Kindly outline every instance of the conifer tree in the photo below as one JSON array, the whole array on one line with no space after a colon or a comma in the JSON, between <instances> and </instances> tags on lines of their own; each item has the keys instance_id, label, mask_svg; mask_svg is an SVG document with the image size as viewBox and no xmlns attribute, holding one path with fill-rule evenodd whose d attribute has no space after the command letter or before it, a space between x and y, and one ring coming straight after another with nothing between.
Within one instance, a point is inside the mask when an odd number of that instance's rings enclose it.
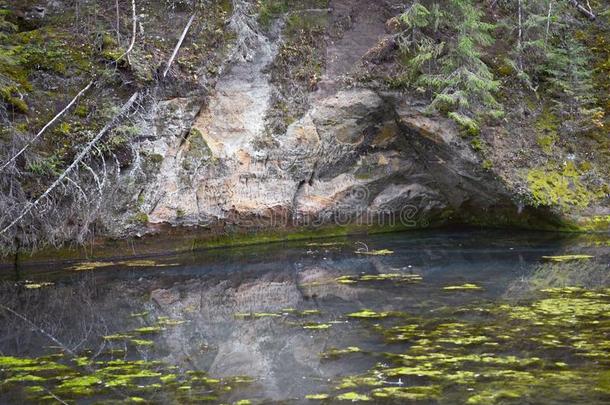
<instances>
[{"instance_id":1,"label":"conifer tree","mask_svg":"<svg viewBox=\"0 0 610 405\"><path fill-rule=\"evenodd\" d=\"M406 28L399 43L408 56L407 67L414 84L430 92L433 97L429 108L445 113L472 134L476 134L479 129L478 121L486 116L498 117L502 114L500 105L493 95L499 88L499 83L481 57L482 49L494 42L490 33L494 26L482 20L483 13L473 0L450 0L442 3L436 3L426 7L423 2L417 1L400 17Z\"/></svg>"},{"instance_id":2,"label":"conifer tree","mask_svg":"<svg viewBox=\"0 0 610 405\"><path fill-rule=\"evenodd\" d=\"M546 70L549 76L549 90L553 97L553 110L556 116L561 118L562 124L560 129L565 133L570 134L587 131L597 126L601 126L603 115L602 109L598 107L593 80L588 49L570 35L566 35L560 43L548 50Z\"/></svg>"}]
</instances>

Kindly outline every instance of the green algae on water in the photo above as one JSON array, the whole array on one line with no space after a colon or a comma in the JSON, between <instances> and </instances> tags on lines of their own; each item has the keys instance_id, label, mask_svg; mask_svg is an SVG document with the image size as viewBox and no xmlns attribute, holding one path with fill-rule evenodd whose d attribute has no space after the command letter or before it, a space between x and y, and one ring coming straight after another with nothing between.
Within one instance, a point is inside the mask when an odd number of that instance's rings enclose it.
<instances>
[{"instance_id":1,"label":"green algae on water","mask_svg":"<svg viewBox=\"0 0 610 405\"><path fill-rule=\"evenodd\" d=\"M361 353L362 351L359 347L351 346L344 349L337 349L333 348L323 352L320 354L321 358L328 359L333 358L337 358L344 355L356 353Z\"/></svg>"},{"instance_id":2,"label":"green algae on water","mask_svg":"<svg viewBox=\"0 0 610 405\"><path fill-rule=\"evenodd\" d=\"M591 259L595 256L574 254L572 255L548 256L542 256L542 259L546 261L554 262L558 263L571 261L586 260Z\"/></svg>"},{"instance_id":3,"label":"green algae on water","mask_svg":"<svg viewBox=\"0 0 610 405\"><path fill-rule=\"evenodd\" d=\"M464 283L466 284L459 285L447 286L443 287L443 290L448 291L475 291L482 290L482 287L472 283Z\"/></svg>"},{"instance_id":4,"label":"green algae on water","mask_svg":"<svg viewBox=\"0 0 610 405\"><path fill-rule=\"evenodd\" d=\"M386 249L382 249L380 250L358 250L354 253L365 255L377 256L390 255L394 253L392 250Z\"/></svg>"},{"instance_id":5,"label":"green algae on water","mask_svg":"<svg viewBox=\"0 0 610 405\"><path fill-rule=\"evenodd\" d=\"M329 399L331 397L327 394L309 394L305 396L305 399L312 400L318 400L320 401Z\"/></svg>"},{"instance_id":6,"label":"green algae on water","mask_svg":"<svg viewBox=\"0 0 610 405\"><path fill-rule=\"evenodd\" d=\"M303 329L314 330L322 330L329 329L332 325L328 323L308 323L304 325L303 324Z\"/></svg>"},{"instance_id":7,"label":"green algae on water","mask_svg":"<svg viewBox=\"0 0 610 405\"><path fill-rule=\"evenodd\" d=\"M376 312L368 309L364 309L359 311L347 314L346 316L351 318L364 319L376 319L388 317L391 314L388 312Z\"/></svg>"},{"instance_id":8,"label":"green algae on water","mask_svg":"<svg viewBox=\"0 0 610 405\"><path fill-rule=\"evenodd\" d=\"M371 399L369 396L355 392L346 392L348 393L344 393L337 396L336 399L340 401L349 401L353 402L362 401L370 401Z\"/></svg>"}]
</instances>

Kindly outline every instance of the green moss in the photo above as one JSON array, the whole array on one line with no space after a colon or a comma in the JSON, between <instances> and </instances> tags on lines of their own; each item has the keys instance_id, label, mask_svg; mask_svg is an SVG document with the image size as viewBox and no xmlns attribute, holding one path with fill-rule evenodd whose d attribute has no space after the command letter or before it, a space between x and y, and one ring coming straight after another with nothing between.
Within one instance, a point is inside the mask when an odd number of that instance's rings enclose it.
<instances>
[{"instance_id":1,"label":"green moss","mask_svg":"<svg viewBox=\"0 0 610 405\"><path fill-rule=\"evenodd\" d=\"M278 17L280 14L285 13L288 9L288 4L286 0L263 0L259 2L259 7L258 20L260 25L264 28L269 28L274 19Z\"/></svg>"},{"instance_id":2,"label":"green moss","mask_svg":"<svg viewBox=\"0 0 610 405\"><path fill-rule=\"evenodd\" d=\"M29 162L26 167L27 171L37 176L56 176L60 174L63 163L61 159L56 155L51 155L51 156L42 158L33 162Z\"/></svg>"},{"instance_id":3,"label":"green moss","mask_svg":"<svg viewBox=\"0 0 610 405\"><path fill-rule=\"evenodd\" d=\"M552 153L552 148L557 140L557 138L556 134L552 134L548 135L542 135L537 138L537 142L538 144L545 153L550 154Z\"/></svg>"},{"instance_id":4,"label":"green moss","mask_svg":"<svg viewBox=\"0 0 610 405\"><path fill-rule=\"evenodd\" d=\"M471 145L473 149L474 150L478 152L483 150L483 144L480 137L476 136L471 140Z\"/></svg>"},{"instance_id":5,"label":"green moss","mask_svg":"<svg viewBox=\"0 0 610 405\"><path fill-rule=\"evenodd\" d=\"M71 124L66 122L62 122L56 127L55 132L57 134L63 136L69 136L72 132L72 126Z\"/></svg>"},{"instance_id":6,"label":"green moss","mask_svg":"<svg viewBox=\"0 0 610 405\"><path fill-rule=\"evenodd\" d=\"M138 212L131 218L131 222L133 223L140 224L146 224L149 222L149 218L147 213L143 212Z\"/></svg>"},{"instance_id":7,"label":"green moss","mask_svg":"<svg viewBox=\"0 0 610 405\"><path fill-rule=\"evenodd\" d=\"M610 231L610 215L605 216L595 216L587 218L582 219L578 224L578 228L583 231L597 231L606 232Z\"/></svg>"},{"instance_id":8,"label":"green moss","mask_svg":"<svg viewBox=\"0 0 610 405\"><path fill-rule=\"evenodd\" d=\"M532 169L527 174L527 179L530 191L533 199L536 204L549 206L556 205L565 208L569 206L574 206L582 208L589 206L592 202L605 196L605 192L602 188L595 190L590 190L584 185L580 179L580 175L574 163L568 162L565 166L562 171L556 171L549 168Z\"/></svg>"},{"instance_id":9,"label":"green moss","mask_svg":"<svg viewBox=\"0 0 610 405\"><path fill-rule=\"evenodd\" d=\"M556 139L557 135L557 131L559 127L560 123L560 119L554 114L551 108L545 107L542 112L537 118L535 125L536 129L540 136L547 136Z\"/></svg>"},{"instance_id":10,"label":"green moss","mask_svg":"<svg viewBox=\"0 0 610 405\"><path fill-rule=\"evenodd\" d=\"M483 161L481 167L485 170L491 170L493 167L493 163L491 160L487 159Z\"/></svg>"},{"instance_id":11,"label":"green moss","mask_svg":"<svg viewBox=\"0 0 610 405\"><path fill-rule=\"evenodd\" d=\"M0 95L5 102L15 108L17 112L24 113L28 113L29 109L27 103L23 99L18 96L19 92L15 86L10 86L6 87L0 87Z\"/></svg>"}]
</instances>

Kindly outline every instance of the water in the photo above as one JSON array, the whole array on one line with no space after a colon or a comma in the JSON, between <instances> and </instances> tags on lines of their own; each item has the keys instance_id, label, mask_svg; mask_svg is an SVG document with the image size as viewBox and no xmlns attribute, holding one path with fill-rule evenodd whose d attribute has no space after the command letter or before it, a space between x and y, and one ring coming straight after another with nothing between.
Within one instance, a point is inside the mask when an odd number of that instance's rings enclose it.
<instances>
[{"instance_id":1,"label":"water","mask_svg":"<svg viewBox=\"0 0 610 405\"><path fill-rule=\"evenodd\" d=\"M205 251L173 256L97 262L26 266L16 275L11 268L2 269L0 331L0 403L253 403L458 403L487 404L496 403L593 404L610 402L610 238L588 236L576 237L554 234L459 230L403 233L364 238L346 238ZM554 263L541 257L572 254L594 256Z\"/></svg>"}]
</instances>

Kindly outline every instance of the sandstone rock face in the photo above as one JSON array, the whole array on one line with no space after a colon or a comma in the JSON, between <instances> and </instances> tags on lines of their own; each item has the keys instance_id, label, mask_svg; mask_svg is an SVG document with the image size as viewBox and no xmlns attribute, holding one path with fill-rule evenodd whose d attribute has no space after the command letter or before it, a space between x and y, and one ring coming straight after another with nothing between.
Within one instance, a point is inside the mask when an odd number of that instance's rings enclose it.
<instances>
[{"instance_id":1,"label":"sandstone rock face","mask_svg":"<svg viewBox=\"0 0 610 405\"><path fill-rule=\"evenodd\" d=\"M151 209L148 215L152 223L212 225L226 223L249 228L286 226L292 224L346 224L355 221L370 222L389 212L398 220L401 213L412 226L424 225L444 213L462 210L467 204L480 210L510 200L499 186L485 178L477 158L451 122L437 118L431 119L405 101L401 101L391 94L379 94L367 89L344 90L317 102L305 116L293 123L273 148L260 149L255 142L265 128L261 122L265 105L265 91L263 85L239 86L232 92L223 82L206 107L201 109L190 129L171 122L178 117L191 116L196 109L186 100L174 100L159 106L160 111L173 110L175 117L163 119L164 125L156 130L166 132L148 145L149 152L164 156L156 178L145 185L144 194ZM234 83L236 79L231 75L226 79Z\"/></svg>"},{"instance_id":2,"label":"sandstone rock face","mask_svg":"<svg viewBox=\"0 0 610 405\"><path fill-rule=\"evenodd\" d=\"M266 119L272 106L272 97L277 86L268 73L282 39L280 35L260 36L254 53L232 64L217 80L205 99L197 95L160 101L143 125L148 135L140 145L137 156L144 162L155 160L144 177L123 176L122 195L137 196L139 210L146 214L149 231L159 224L195 226L224 231L265 229L272 230L303 226L326 226L354 224L413 227L467 218L469 222L496 212L518 217L522 212L502 180L482 168L482 159L450 120L437 116L429 117L415 99L406 94L377 92L359 85L349 87L342 83L342 77L350 72L356 62L380 63L395 45L389 41L384 26L386 19L379 7L370 8L367 2L337 2L331 2L335 18L345 15L357 21L339 39L328 44L325 69L319 86L308 95L310 110L289 125L283 134L270 136ZM109 227L120 233L126 228L113 222ZM108 218L118 217L115 211Z\"/></svg>"}]
</instances>

